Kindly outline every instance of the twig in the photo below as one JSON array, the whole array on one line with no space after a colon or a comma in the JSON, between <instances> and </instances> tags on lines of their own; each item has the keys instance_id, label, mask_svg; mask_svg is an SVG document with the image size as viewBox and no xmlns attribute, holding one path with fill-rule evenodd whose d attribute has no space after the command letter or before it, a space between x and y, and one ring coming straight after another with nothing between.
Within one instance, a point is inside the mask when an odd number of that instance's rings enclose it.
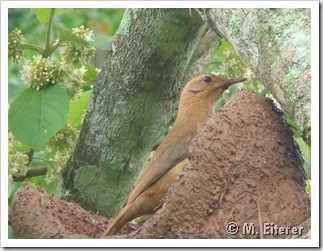
<instances>
[{"instance_id":1,"label":"twig","mask_svg":"<svg viewBox=\"0 0 323 251\"><path fill-rule=\"evenodd\" d=\"M22 43L20 47L22 50L31 49L29 50L34 50L40 53L40 54L44 53L44 51L40 46L32 44L24 43L23 44Z\"/></svg>"},{"instance_id":2,"label":"twig","mask_svg":"<svg viewBox=\"0 0 323 251\"><path fill-rule=\"evenodd\" d=\"M47 32L46 37L46 44L43 55L42 56L46 58L47 57L51 56L52 50L50 43L51 41L51 37L53 22L53 20L55 12L55 8L51 8L53 9L50 9L50 14L48 22Z\"/></svg>"},{"instance_id":3,"label":"twig","mask_svg":"<svg viewBox=\"0 0 323 251\"><path fill-rule=\"evenodd\" d=\"M26 175L24 176L13 176L13 180L17 182L18 181L23 181L27 178L38 176L45 175L48 169L47 167L39 167L41 168L37 168L29 169Z\"/></svg>"},{"instance_id":4,"label":"twig","mask_svg":"<svg viewBox=\"0 0 323 251\"><path fill-rule=\"evenodd\" d=\"M28 157L28 167L31 162L33 158L34 152L34 150L30 148L30 150L26 153Z\"/></svg>"}]
</instances>

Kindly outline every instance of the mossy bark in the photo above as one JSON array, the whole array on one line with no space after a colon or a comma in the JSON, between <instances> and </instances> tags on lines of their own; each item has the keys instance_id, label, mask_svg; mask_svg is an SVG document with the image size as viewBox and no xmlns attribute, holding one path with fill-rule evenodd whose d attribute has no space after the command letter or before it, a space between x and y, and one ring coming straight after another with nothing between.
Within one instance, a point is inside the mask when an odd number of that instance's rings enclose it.
<instances>
[{"instance_id":1,"label":"mossy bark","mask_svg":"<svg viewBox=\"0 0 323 251\"><path fill-rule=\"evenodd\" d=\"M273 95L295 121L305 141L310 145L311 139L311 10L306 8L300 9L287 8L283 9L279 8L265 8L261 9L198 9L199 13L209 24L212 29L218 33L218 35L227 39L230 43L246 62L263 84Z\"/></svg>"},{"instance_id":2,"label":"mossy bark","mask_svg":"<svg viewBox=\"0 0 323 251\"><path fill-rule=\"evenodd\" d=\"M142 169L152 147L161 135L166 132L173 121L176 113L178 98L181 90L190 75L197 74L208 65L209 59L220 43L215 33L209 30L207 26L196 12L189 13L189 9L127 9L125 13L119 28L112 42L112 51L99 77L94 86L90 103L80 136L74 153L67 163L60 180L56 195L62 198L73 200L81 204L84 208L99 212L108 216L113 216L118 212L137 177Z\"/></svg>"}]
</instances>

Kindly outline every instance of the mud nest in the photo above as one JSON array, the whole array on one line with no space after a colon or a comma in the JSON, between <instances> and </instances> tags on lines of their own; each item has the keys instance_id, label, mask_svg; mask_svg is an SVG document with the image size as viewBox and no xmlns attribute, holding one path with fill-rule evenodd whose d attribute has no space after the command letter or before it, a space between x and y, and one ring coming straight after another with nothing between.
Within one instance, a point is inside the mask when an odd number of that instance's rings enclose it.
<instances>
[{"instance_id":1,"label":"mud nest","mask_svg":"<svg viewBox=\"0 0 323 251\"><path fill-rule=\"evenodd\" d=\"M310 202L305 190L305 176L301 155L290 128L286 123L280 110L273 104L272 100L248 91L241 91L234 94L222 109L210 119L201 132L192 142L190 149L190 161L168 191L164 205L134 233L129 234L129 227L125 226L120 234L112 238L294 238L292 228L310 218ZM15 195L11 206L10 223L17 238L99 238L111 221L92 212L88 212L71 202L67 202L46 195L43 190L31 185L24 185ZM237 233L229 235L227 225L232 221L239 226ZM274 226L285 228L285 235L274 230ZM286 228L290 229L286 235ZM247 229L247 234L242 231Z\"/></svg>"}]
</instances>

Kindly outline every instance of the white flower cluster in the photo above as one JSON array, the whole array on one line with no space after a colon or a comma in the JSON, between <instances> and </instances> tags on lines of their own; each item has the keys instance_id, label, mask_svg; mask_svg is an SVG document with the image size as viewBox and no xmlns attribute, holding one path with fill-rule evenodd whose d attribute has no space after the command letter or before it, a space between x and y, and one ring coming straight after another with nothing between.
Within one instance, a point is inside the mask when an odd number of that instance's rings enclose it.
<instances>
[{"instance_id":1,"label":"white flower cluster","mask_svg":"<svg viewBox=\"0 0 323 251\"><path fill-rule=\"evenodd\" d=\"M84 82L84 77L87 70L84 65L79 68L73 67L77 63L86 63L95 55L95 47L74 42L69 42L65 44L63 55L63 62L59 62L49 57L44 59L41 55L34 56L32 61L27 61L23 67L22 74L22 78L28 86L39 90L51 84L59 84L64 88L65 88L68 94L71 99L80 98L82 91L81 89ZM88 29L84 29L84 25L78 28L73 28L73 33L87 41L92 41L93 31ZM12 43L10 40L17 41L21 31L19 30L14 30L11 40L9 38L9 48Z\"/></svg>"},{"instance_id":2,"label":"white flower cluster","mask_svg":"<svg viewBox=\"0 0 323 251\"><path fill-rule=\"evenodd\" d=\"M68 156L63 154L59 152L58 151L55 155L55 157L49 160L53 161L51 165L49 166L47 171L46 174L45 182L49 184L50 183L57 181L59 179L60 173L68 159Z\"/></svg>"},{"instance_id":3,"label":"white flower cluster","mask_svg":"<svg viewBox=\"0 0 323 251\"><path fill-rule=\"evenodd\" d=\"M229 77L241 75L241 77L244 73L244 69L241 68L242 65L240 61L238 60L237 59L235 53L232 53L229 49L225 49L223 52L224 59L220 66L220 67L216 73L222 76Z\"/></svg>"},{"instance_id":4,"label":"white flower cluster","mask_svg":"<svg viewBox=\"0 0 323 251\"><path fill-rule=\"evenodd\" d=\"M22 78L29 87L35 88L38 90L47 86L50 84L55 84L61 82L65 78L63 70L61 64L54 60L49 57L45 58L39 55L34 57L32 62L27 61L27 62L23 67L22 74Z\"/></svg>"},{"instance_id":5,"label":"white flower cluster","mask_svg":"<svg viewBox=\"0 0 323 251\"><path fill-rule=\"evenodd\" d=\"M65 61L72 64L80 63L84 64L94 57L96 49L92 45L88 45L77 43L73 43L69 42L65 44L65 47L62 53ZM93 41L92 36L93 38L93 31L88 29L89 28L85 29L83 25L78 28L72 28L73 32L72 33L82 38L86 41L89 42Z\"/></svg>"},{"instance_id":6,"label":"white flower cluster","mask_svg":"<svg viewBox=\"0 0 323 251\"><path fill-rule=\"evenodd\" d=\"M68 66L69 65L64 65L64 75L66 76L62 82L61 85L67 92L70 98L73 99L80 98L80 97L82 93L82 86L85 81L84 82L84 77L87 70L84 65L79 68L76 68Z\"/></svg>"},{"instance_id":7,"label":"white flower cluster","mask_svg":"<svg viewBox=\"0 0 323 251\"><path fill-rule=\"evenodd\" d=\"M65 88L68 94L71 99L78 98L80 97L82 92L81 88L84 82L84 76L87 70L84 66L79 68L75 68L70 65L64 63L60 63L50 58L43 58L39 55L40 56L34 56L32 62L28 61L26 63L23 67L22 74L22 78L27 85L38 90L42 89L50 84L60 84L64 88Z\"/></svg>"},{"instance_id":8,"label":"white flower cluster","mask_svg":"<svg viewBox=\"0 0 323 251\"><path fill-rule=\"evenodd\" d=\"M9 178L11 181L13 176L24 176L27 174L28 170L28 164L29 160L27 155L17 151L17 147L21 145L15 138L11 132L9 130L8 135L8 145L9 143L8 152L8 158L9 174Z\"/></svg>"},{"instance_id":9,"label":"white flower cluster","mask_svg":"<svg viewBox=\"0 0 323 251\"><path fill-rule=\"evenodd\" d=\"M72 28L73 34L74 34L82 38L88 42L89 42L93 41L92 37L94 36L93 31L88 28L85 29L83 25L78 28Z\"/></svg>"},{"instance_id":10,"label":"white flower cluster","mask_svg":"<svg viewBox=\"0 0 323 251\"><path fill-rule=\"evenodd\" d=\"M58 179L61 171L65 165L72 151L75 147L76 141L80 132L75 128L69 124L66 124L64 128L62 129L53 137L50 140L47 144L47 146L52 152L56 152L55 157L51 158L52 164L50 165L46 174L46 182L49 183L59 180Z\"/></svg>"},{"instance_id":11,"label":"white flower cluster","mask_svg":"<svg viewBox=\"0 0 323 251\"><path fill-rule=\"evenodd\" d=\"M22 33L20 29L15 28L9 35L8 40L8 55L9 59L16 63L18 63L20 60L23 54L23 52L20 46L25 40L24 36L20 33Z\"/></svg>"},{"instance_id":12,"label":"white flower cluster","mask_svg":"<svg viewBox=\"0 0 323 251\"><path fill-rule=\"evenodd\" d=\"M26 62L21 72L23 81L30 87L39 90L53 84L60 84L66 91L71 99L80 98L82 91L82 87L85 82L84 78L87 71L85 65L79 66L79 63L84 64L94 57L96 48L89 44L75 41L64 43L63 60L61 61L55 60L50 57L45 58L40 55L34 56L32 60ZM45 155L49 149L50 160L45 180L49 183L57 180L61 171L75 146L79 134L78 130L68 123L63 129L58 132L55 136L51 138L47 145L48 148L44 151ZM25 176L28 171L29 157L16 149L20 147L20 143L16 140L11 132L9 132L9 177L11 180L13 176ZM21 59L22 55L22 50L19 46L24 42L24 38L20 30L16 29L9 35L8 43L9 45L9 58L15 62ZM73 29L73 34L83 39L87 42L93 41L93 31L81 27Z\"/></svg>"},{"instance_id":13,"label":"white flower cluster","mask_svg":"<svg viewBox=\"0 0 323 251\"><path fill-rule=\"evenodd\" d=\"M71 125L68 122L56 135L51 138L47 144L48 148L53 152L59 152L65 155L69 155L72 150L74 149L76 142L77 139L79 135L79 131Z\"/></svg>"}]
</instances>

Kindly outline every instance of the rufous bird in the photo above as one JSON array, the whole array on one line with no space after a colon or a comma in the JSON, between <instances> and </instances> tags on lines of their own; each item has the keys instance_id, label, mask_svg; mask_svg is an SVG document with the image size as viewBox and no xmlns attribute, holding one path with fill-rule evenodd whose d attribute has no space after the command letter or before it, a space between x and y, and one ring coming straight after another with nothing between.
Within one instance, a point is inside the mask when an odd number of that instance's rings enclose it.
<instances>
[{"instance_id":1,"label":"rufous bird","mask_svg":"<svg viewBox=\"0 0 323 251\"><path fill-rule=\"evenodd\" d=\"M130 221L143 215L154 213L163 203L164 196L169 188L181 171L187 160L189 147L191 141L200 131L214 111L215 102L220 98L224 90L233 84L247 80L244 78L231 78L227 79L219 77L213 74L208 73L197 76L188 82L181 93L178 112L176 120L173 126L166 136L164 140L158 147L154 155L144 169L141 175L134 185L123 207L103 236L117 234L122 227Z\"/></svg>"}]
</instances>

